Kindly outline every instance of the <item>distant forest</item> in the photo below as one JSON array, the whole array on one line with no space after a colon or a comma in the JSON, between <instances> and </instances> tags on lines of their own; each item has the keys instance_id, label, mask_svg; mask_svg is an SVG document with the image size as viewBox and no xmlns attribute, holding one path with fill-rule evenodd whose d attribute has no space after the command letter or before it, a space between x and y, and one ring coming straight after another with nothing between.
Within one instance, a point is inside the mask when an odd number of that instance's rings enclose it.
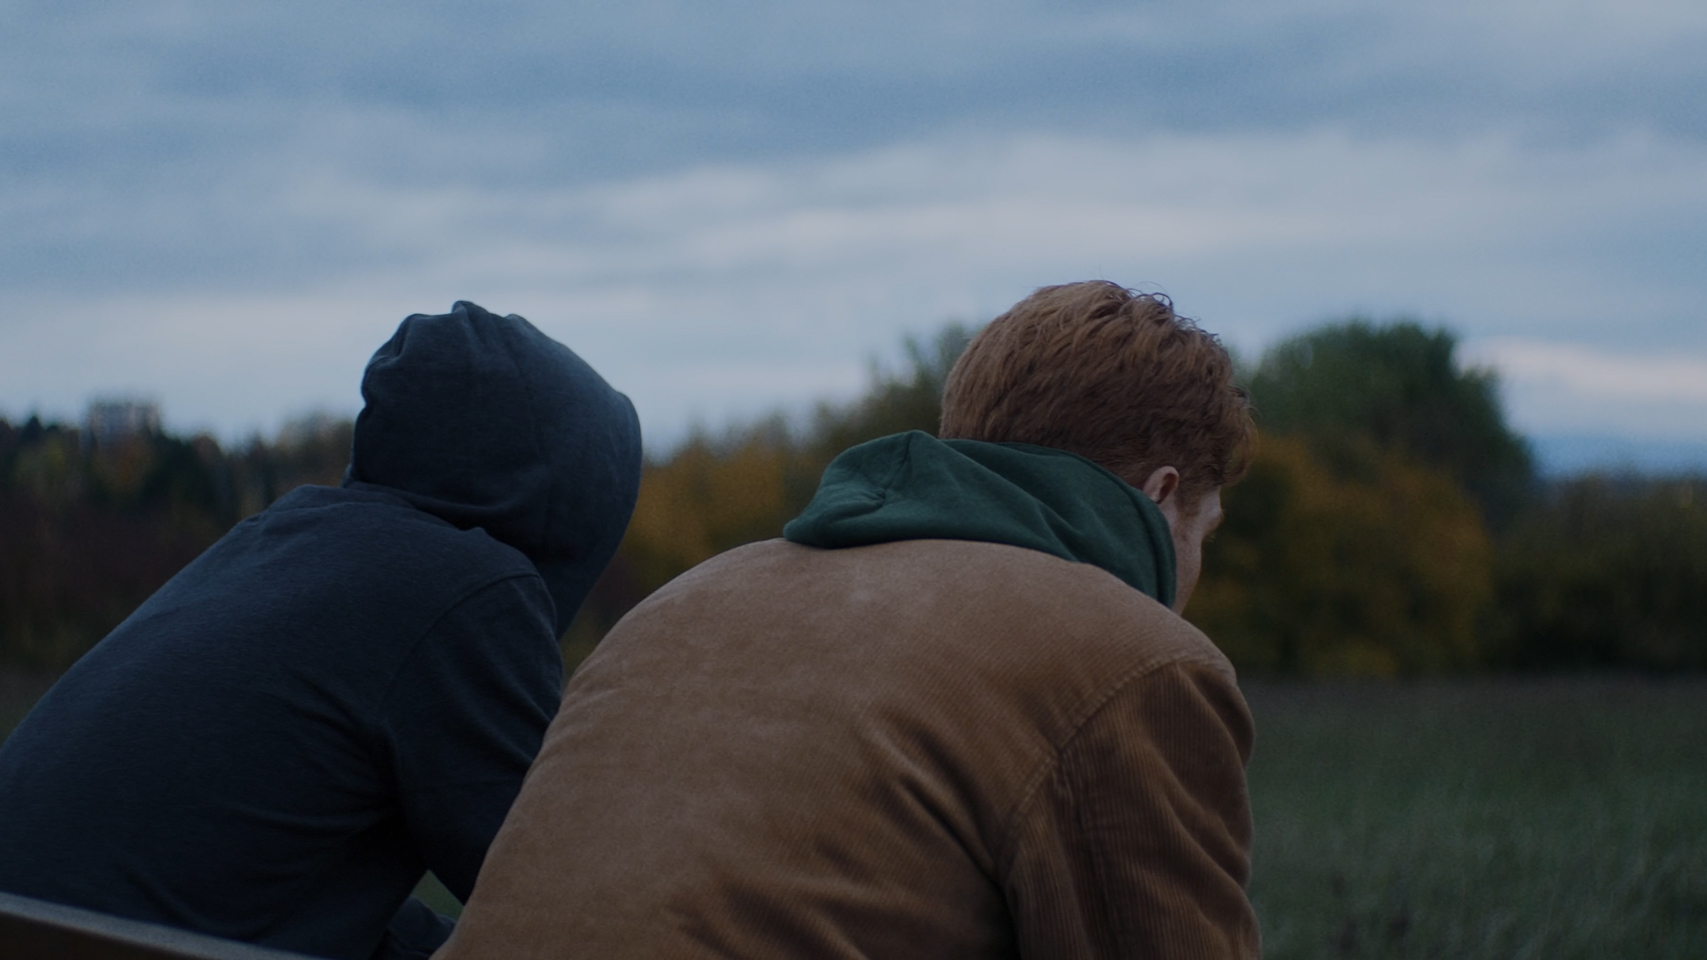
<instances>
[{"instance_id":1,"label":"distant forest","mask_svg":"<svg viewBox=\"0 0 1707 960\"><path fill-rule=\"evenodd\" d=\"M1404 321L1381 324L1355 320L1320 327L1276 345L1241 374L1256 406L1262 437L1246 479L1223 492L1227 522L1206 549L1204 578L1187 612L1248 675L1415 676L1476 671L1707 670L1707 477L1592 475L1543 482L1536 475L1526 443L1507 426L1491 373L1458 368L1453 334ZM97 443L94 432L68 424L0 421L0 666L43 672L63 670L224 531L301 483L337 484L348 461L352 424L317 416L228 452L208 436L183 438L152 429ZM910 340L898 369L874 368L867 392L851 404L822 404L804 420L782 416L697 434L646 464L639 504L622 548L563 641L567 661L577 664L620 616L664 582L718 552L777 534L810 498L824 465L846 446L904 429L936 430L942 381L974 331L949 325L928 341Z\"/></svg>"}]
</instances>

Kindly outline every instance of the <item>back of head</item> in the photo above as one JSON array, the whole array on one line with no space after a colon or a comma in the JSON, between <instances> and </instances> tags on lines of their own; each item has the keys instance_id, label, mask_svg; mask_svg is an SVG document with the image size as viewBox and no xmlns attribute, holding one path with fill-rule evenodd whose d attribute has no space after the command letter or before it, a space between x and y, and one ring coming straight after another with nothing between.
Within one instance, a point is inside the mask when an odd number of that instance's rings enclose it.
<instances>
[{"instance_id":1,"label":"back of head","mask_svg":"<svg viewBox=\"0 0 1707 960\"><path fill-rule=\"evenodd\" d=\"M366 404L358 418L346 486L381 489L463 529L478 528L524 553L541 573L557 605L560 632L617 548L636 500L642 457L639 425L632 404L574 353L516 315L498 316L468 302L458 302L449 314L409 316L371 358L361 385Z\"/></svg>"},{"instance_id":2,"label":"back of head","mask_svg":"<svg viewBox=\"0 0 1707 960\"><path fill-rule=\"evenodd\" d=\"M945 389L940 437L1000 442L1020 442L1066 450L1094 461L1137 486L1156 468L1170 465L1180 470L1180 491L1188 500L1233 481L1243 472L1255 434L1247 395L1233 383L1233 362L1215 337L1175 313L1166 296L1135 293L1108 281L1090 281L1042 288L990 323L972 342L949 375Z\"/></svg>"}]
</instances>

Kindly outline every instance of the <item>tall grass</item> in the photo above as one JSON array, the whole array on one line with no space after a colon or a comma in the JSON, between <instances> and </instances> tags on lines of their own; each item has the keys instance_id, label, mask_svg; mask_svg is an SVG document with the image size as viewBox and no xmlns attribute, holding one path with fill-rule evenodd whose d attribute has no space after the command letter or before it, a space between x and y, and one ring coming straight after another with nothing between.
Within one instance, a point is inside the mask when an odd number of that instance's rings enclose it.
<instances>
[{"instance_id":1,"label":"tall grass","mask_svg":"<svg viewBox=\"0 0 1707 960\"><path fill-rule=\"evenodd\" d=\"M1263 923L1266 955L1272 958L1644 958L1707 958L1707 681L1600 678L1349 685L1260 683L1246 686L1259 731L1250 776L1257 833L1251 894Z\"/></svg>"}]
</instances>

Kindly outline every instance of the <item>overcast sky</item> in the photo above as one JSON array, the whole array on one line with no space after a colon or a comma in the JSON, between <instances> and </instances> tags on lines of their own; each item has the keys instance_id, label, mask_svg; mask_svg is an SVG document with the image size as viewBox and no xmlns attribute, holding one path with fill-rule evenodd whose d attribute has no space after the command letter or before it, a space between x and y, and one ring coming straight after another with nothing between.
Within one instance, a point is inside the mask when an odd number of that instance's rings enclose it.
<instances>
[{"instance_id":1,"label":"overcast sky","mask_svg":"<svg viewBox=\"0 0 1707 960\"><path fill-rule=\"evenodd\" d=\"M1694 0L1454 0L1408 5L1299 0L1257 2L489 3L0 2L0 414L78 417L91 397L123 393L159 399L170 426L234 437L315 409L353 414L362 363L405 314L446 311L457 298L524 315L583 354L635 400L655 450L688 427L859 392L870 359L895 357L903 334L927 334L949 319L986 320L1040 284L1099 277L1162 292L1245 354L1328 318L1410 316L1458 330L1467 360L1501 370L1514 423L1537 437L1602 436L1707 446L1707 3Z\"/></svg>"}]
</instances>

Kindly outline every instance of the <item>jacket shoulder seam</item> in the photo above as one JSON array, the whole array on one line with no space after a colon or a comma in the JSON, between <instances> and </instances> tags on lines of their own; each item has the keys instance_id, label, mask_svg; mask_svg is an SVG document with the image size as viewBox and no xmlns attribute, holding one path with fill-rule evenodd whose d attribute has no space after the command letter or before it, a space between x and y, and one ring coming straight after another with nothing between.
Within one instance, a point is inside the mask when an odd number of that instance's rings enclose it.
<instances>
[{"instance_id":1,"label":"jacket shoulder seam","mask_svg":"<svg viewBox=\"0 0 1707 960\"><path fill-rule=\"evenodd\" d=\"M1063 756L1095 718L1120 695L1141 681L1169 667L1200 665L1219 670L1224 666L1221 658L1201 652L1164 655L1133 667L1099 694L1086 700L1065 736L1038 761L1033 771L1027 776L1010 812L1002 818L993 862L999 877L1007 873L1017 852L1015 845L1017 826L1041 795L1043 786L1058 767Z\"/></svg>"}]
</instances>

